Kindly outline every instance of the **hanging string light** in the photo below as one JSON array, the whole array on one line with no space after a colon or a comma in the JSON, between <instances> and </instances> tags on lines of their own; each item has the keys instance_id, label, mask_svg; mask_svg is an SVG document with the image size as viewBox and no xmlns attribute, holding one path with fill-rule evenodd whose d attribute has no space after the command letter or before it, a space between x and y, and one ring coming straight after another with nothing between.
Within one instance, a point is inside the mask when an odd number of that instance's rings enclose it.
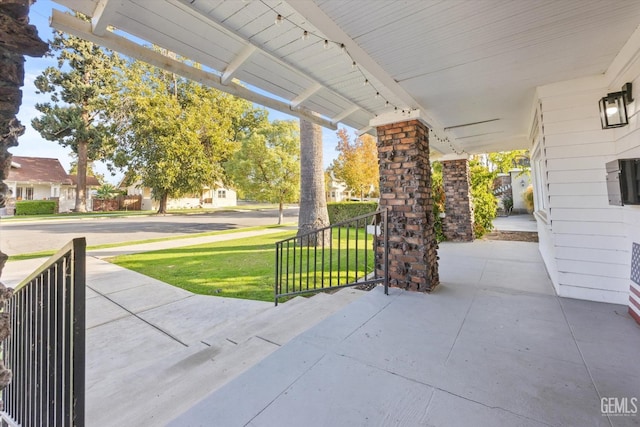
<instances>
[{"instance_id":1,"label":"hanging string light","mask_svg":"<svg viewBox=\"0 0 640 427\"><path fill-rule=\"evenodd\" d=\"M382 95L378 89L373 85L363 70L358 65L349 52L345 44L341 42L330 40L319 34L317 34L304 28L300 25L277 12L275 8L261 0L262 4L268 8L276 14L275 23L276 26L280 26L285 21L303 31L302 32L301 40L306 41L312 36L321 41L324 49L329 49L331 43L340 46L341 52L345 54L350 58L352 69L360 73L362 77L365 86L371 86L373 90L373 94L374 99L383 99L385 108L394 107L394 111L398 112L399 110L398 106L392 103ZM409 114L413 111L410 107L409 109L402 109L402 114Z\"/></svg>"},{"instance_id":2,"label":"hanging string light","mask_svg":"<svg viewBox=\"0 0 640 427\"><path fill-rule=\"evenodd\" d=\"M437 142L440 144L447 144L450 150L454 153L458 155L469 154L465 149L458 150L450 140L448 136L442 137L436 133L436 132L433 128L429 128L429 139Z\"/></svg>"}]
</instances>

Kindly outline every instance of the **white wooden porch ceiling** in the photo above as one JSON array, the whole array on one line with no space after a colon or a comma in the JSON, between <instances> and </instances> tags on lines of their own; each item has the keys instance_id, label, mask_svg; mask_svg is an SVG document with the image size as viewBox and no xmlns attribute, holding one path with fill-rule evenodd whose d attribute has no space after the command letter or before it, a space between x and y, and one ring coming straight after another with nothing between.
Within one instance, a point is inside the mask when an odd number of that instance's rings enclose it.
<instances>
[{"instance_id":1,"label":"white wooden porch ceiling","mask_svg":"<svg viewBox=\"0 0 640 427\"><path fill-rule=\"evenodd\" d=\"M232 84L232 78L275 96L283 110L295 113L302 107L322 115L326 127L340 122L358 129L365 129L373 117L399 109L421 109L430 119L430 123L441 136L448 135L456 148L472 153L527 147L526 137L531 119L532 97L537 86L563 80L603 73L640 23L640 2L625 0L406 0L400 1L330 0L54 0L62 5L93 17L92 35L97 38L105 37L107 25L207 66L222 86ZM450 145L433 143L432 147L441 154L451 153ZM274 24L279 13L284 18L279 25ZM330 49L323 48L325 39L329 40ZM304 29L310 34L306 40L302 38ZM468 123L489 122L459 127Z\"/></svg>"}]
</instances>

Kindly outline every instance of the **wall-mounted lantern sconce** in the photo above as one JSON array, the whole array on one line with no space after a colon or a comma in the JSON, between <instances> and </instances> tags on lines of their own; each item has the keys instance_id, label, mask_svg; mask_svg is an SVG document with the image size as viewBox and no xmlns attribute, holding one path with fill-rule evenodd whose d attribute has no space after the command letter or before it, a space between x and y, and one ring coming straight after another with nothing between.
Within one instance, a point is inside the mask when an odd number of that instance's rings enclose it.
<instances>
[{"instance_id":1,"label":"wall-mounted lantern sconce","mask_svg":"<svg viewBox=\"0 0 640 427\"><path fill-rule=\"evenodd\" d=\"M520 183L521 187L525 187L526 182L525 181L524 179L521 179Z\"/></svg>"},{"instance_id":2,"label":"wall-mounted lantern sconce","mask_svg":"<svg viewBox=\"0 0 640 427\"><path fill-rule=\"evenodd\" d=\"M628 124L627 105L633 101L632 92L632 83L626 83L620 92L609 93L599 101L599 106L601 119L602 129L606 129L620 127L624 126Z\"/></svg>"}]
</instances>

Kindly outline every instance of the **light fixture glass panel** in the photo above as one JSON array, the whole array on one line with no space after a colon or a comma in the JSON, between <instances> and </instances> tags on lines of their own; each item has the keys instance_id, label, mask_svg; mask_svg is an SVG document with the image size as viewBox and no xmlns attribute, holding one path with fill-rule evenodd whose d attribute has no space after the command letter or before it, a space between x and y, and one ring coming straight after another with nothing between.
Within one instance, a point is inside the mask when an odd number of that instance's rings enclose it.
<instances>
[{"instance_id":1,"label":"light fixture glass panel","mask_svg":"<svg viewBox=\"0 0 640 427\"><path fill-rule=\"evenodd\" d=\"M617 92L613 93L610 93L605 97L600 100L599 105L601 120L601 124L603 129L619 127L624 126L628 124L626 105L624 98L624 92Z\"/></svg>"}]
</instances>

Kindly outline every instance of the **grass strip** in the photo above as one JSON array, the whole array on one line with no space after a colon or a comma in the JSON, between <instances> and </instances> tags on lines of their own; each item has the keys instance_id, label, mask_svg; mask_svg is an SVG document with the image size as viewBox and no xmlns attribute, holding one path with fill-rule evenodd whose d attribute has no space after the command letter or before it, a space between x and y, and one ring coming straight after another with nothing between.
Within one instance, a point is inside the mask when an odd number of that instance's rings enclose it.
<instances>
[{"instance_id":1,"label":"grass strip","mask_svg":"<svg viewBox=\"0 0 640 427\"><path fill-rule=\"evenodd\" d=\"M228 234L241 232L254 231L283 227L288 225L270 225L268 226L259 226L208 232L193 234L189 234L177 236L151 239L123 242L105 244L89 246L87 247L87 251L92 250L112 248L127 246L131 246L149 243L178 240L210 236ZM52 256L58 250L51 250L45 251L13 255L9 257L8 262L25 260Z\"/></svg>"}]
</instances>

